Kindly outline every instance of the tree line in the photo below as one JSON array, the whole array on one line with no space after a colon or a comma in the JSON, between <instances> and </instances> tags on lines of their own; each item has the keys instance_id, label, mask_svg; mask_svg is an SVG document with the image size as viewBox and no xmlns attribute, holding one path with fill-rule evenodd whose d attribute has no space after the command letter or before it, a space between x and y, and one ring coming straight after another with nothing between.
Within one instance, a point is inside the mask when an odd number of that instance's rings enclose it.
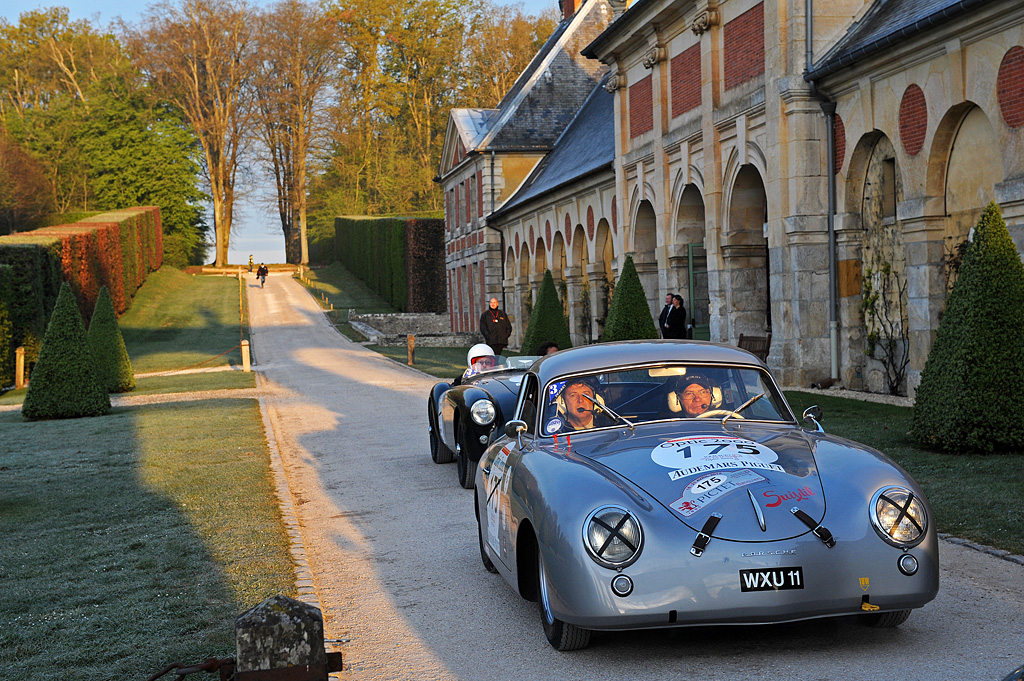
<instances>
[{"instance_id":1,"label":"tree line","mask_svg":"<svg viewBox=\"0 0 1024 681\"><path fill-rule=\"evenodd\" d=\"M215 264L226 264L236 201L251 177L272 177L288 262L306 262L306 232L333 230L333 216L347 214L421 214L442 211L443 195L434 182L449 108L494 107L557 24L557 11L534 17L518 6L495 5L489 0L396 0L386 3L364 0L284 1L259 9L240 0L166 0L150 7L135 24L121 21L103 29L85 20L71 20L66 9L58 7L23 13L17 23L0 21L0 233L28 230L81 211L99 211L139 205L159 205L163 216L165 261L179 266L204 262L208 246L215 245Z\"/></svg>"}]
</instances>

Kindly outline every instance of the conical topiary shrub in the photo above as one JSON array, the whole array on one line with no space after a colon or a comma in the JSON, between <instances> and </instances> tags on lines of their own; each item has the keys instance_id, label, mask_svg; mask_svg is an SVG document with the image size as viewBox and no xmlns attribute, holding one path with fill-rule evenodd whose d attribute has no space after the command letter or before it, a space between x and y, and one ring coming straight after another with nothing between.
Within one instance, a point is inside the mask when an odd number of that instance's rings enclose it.
<instances>
[{"instance_id":1,"label":"conical topiary shrub","mask_svg":"<svg viewBox=\"0 0 1024 681\"><path fill-rule=\"evenodd\" d=\"M100 384L109 392L120 393L132 390L135 386L134 374L122 335L119 328L108 290L104 285L98 296L88 331L88 347L93 359L93 366Z\"/></svg>"},{"instance_id":2,"label":"conical topiary shrub","mask_svg":"<svg viewBox=\"0 0 1024 681\"><path fill-rule=\"evenodd\" d=\"M98 381L92 365L92 357L88 349L86 332L73 294L68 283L63 283L44 337L38 359L32 371L29 386L22 409L23 416L35 420L102 415L110 410L109 395Z\"/></svg>"},{"instance_id":3,"label":"conical topiary shrub","mask_svg":"<svg viewBox=\"0 0 1024 681\"><path fill-rule=\"evenodd\" d=\"M924 444L954 452L1024 451L1024 273L1024 268L996 204L990 202L977 226L951 292L916 393L911 435Z\"/></svg>"},{"instance_id":4,"label":"conical topiary shrub","mask_svg":"<svg viewBox=\"0 0 1024 681\"><path fill-rule=\"evenodd\" d=\"M560 350L572 347L572 343L567 321L550 270L546 270L521 346L521 352L525 355L537 355L539 345L548 341L556 342Z\"/></svg>"},{"instance_id":5,"label":"conical topiary shrub","mask_svg":"<svg viewBox=\"0 0 1024 681\"><path fill-rule=\"evenodd\" d=\"M618 281L615 286L603 332L600 338L600 342L658 338L658 333L641 283L631 256L626 256Z\"/></svg>"}]
</instances>

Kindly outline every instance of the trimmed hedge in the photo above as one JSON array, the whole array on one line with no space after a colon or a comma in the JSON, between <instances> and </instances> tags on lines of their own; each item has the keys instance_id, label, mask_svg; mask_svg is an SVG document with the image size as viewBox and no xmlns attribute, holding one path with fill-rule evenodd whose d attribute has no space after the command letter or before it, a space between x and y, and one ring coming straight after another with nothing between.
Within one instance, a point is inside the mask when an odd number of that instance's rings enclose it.
<instances>
[{"instance_id":1,"label":"trimmed hedge","mask_svg":"<svg viewBox=\"0 0 1024 681\"><path fill-rule=\"evenodd\" d=\"M619 279L616 284L600 342L604 342L658 338L658 333L640 280L631 256L626 256Z\"/></svg>"},{"instance_id":2,"label":"trimmed hedge","mask_svg":"<svg viewBox=\"0 0 1024 681\"><path fill-rule=\"evenodd\" d=\"M83 319L91 317L101 287L107 286L115 313L123 313L150 271L158 269L162 263L162 236L158 207L142 207L105 213L89 217L70 225L54 226L17 234L0 237L0 265L12 266L10 297L0 299L7 306L13 330L12 344L26 346L26 361L32 363L38 356L40 342L63 281L69 282Z\"/></svg>"},{"instance_id":3,"label":"trimmed hedge","mask_svg":"<svg viewBox=\"0 0 1024 681\"><path fill-rule=\"evenodd\" d=\"M109 393L100 385L93 369L93 361L87 345L86 332L70 286L65 282L62 287L44 337L38 360L34 366L22 409L23 416L32 420L67 418L102 415L110 411Z\"/></svg>"},{"instance_id":4,"label":"trimmed hedge","mask_svg":"<svg viewBox=\"0 0 1024 681\"><path fill-rule=\"evenodd\" d=\"M911 433L920 443L952 452L1024 452L1024 334L1024 267L996 204L990 202L975 230L950 294L916 392Z\"/></svg>"},{"instance_id":5,"label":"trimmed hedge","mask_svg":"<svg viewBox=\"0 0 1024 681\"><path fill-rule=\"evenodd\" d=\"M0 265L0 389L15 383L15 365L14 346L12 342L12 326L7 302L11 297L13 268L8 265Z\"/></svg>"},{"instance_id":6,"label":"trimmed hedge","mask_svg":"<svg viewBox=\"0 0 1024 681\"><path fill-rule=\"evenodd\" d=\"M536 303L533 307L530 319L521 347L522 355L537 355L540 344L549 341L555 341L559 350L573 347L567 321L550 270L546 270L538 294Z\"/></svg>"},{"instance_id":7,"label":"trimmed hedge","mask_svg":"<svg viewBox=\"0 0 1024 681\"><path fill-rule=\"evenodd\" d=\"M337 259L351 272L371 289L396 308L406 312L446 312L444 265L444 224L442 220L430 219L396 218L337 217L335 221L335 250Z\"/></svg>"},{"instance_id":8,"label":"trimmed hedge","mask_svg":"<svg viewBox=\"0 0 1024 681\"><path fill-rule=\"evenodd\" d=\"M100 384L109 392L118 393L127 392L135 388L134 373L117 320L107 288L103 287L100 291L88 330L87 338L88 347L93 359L93 366Z\"/></svg>"}]
</instances>

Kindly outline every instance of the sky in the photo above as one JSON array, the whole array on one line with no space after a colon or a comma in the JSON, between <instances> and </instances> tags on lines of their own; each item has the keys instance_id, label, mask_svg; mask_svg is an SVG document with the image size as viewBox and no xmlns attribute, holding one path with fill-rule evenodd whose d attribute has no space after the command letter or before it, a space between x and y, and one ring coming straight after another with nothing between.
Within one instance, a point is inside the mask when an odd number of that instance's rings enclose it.
<instances>
[{"instance_id":1,"label":"sky","mask_svg":"<svg viewBox=\"0 0 1024 681\"><path fill-rule=\"evenodd\" d=\"M273 184L249 190L235 209L234 223L229 248L229 262L233 264L246 264L251 253L257 262L278 263L284 262L284 241L279 219L273 209ZM72 20L86 19L98 26L105 27L119 17L130 23L137 21L151 3L134 0L68 0L53 2L40 2L36 0L0 0L0 15L10 23L16 23L21 13L59 5L68 8ZM520 0L526 12L535 14L556 3L556 0ZM272 4L272 0L250 0L251 4L263 6ZM212 216L207 222L212 225ZM502 4L513 4L510 0ZM211 248L210 262L213 257Z\"/></svg>"}]
</instances>

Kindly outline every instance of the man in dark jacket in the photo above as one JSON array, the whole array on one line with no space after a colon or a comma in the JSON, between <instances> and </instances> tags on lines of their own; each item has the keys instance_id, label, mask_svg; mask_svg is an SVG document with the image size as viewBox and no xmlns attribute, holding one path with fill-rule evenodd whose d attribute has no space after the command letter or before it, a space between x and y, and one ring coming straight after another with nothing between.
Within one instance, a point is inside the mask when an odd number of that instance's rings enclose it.
<instances>
[{"instance_id":1,"label":"man in dark jacket","mask_svg":"<svg viewBox=\"0 0 1024 681\"><path fill-rule=\"evenodd\" d=\"M666 333L668 317L673 307L673 294L667 293L665 297L665 304L659 316L659 330L663 338L669 338L670 336Z\"/></svg>"},{"instance_id":2,"label":"man in dark jacket","mask_svg":"<svg viewBox=\"0 0 1024 681\"><path fill-rule=\"evenodd\" d=\"M489 308L481 315L480 324L480 330L486 344L492 348L495 355L502 355L508 343L508 339L512 331L511 323L504 312L499 309L497 298L492 297L489 302Z\"/></svg>"},{"instance_id":3,"label":"man in dark jacket","mask_svg":"<svg viewBox=\"0 0 1024 681\"><path fill-rule=\"evenodd\" d=\"M668 311L662 330L664 338L681 339L686 338L686 311L682 304L682 298L678 295L673 295L672 300L671 307Z\"/></svg>"}]
</instances>

